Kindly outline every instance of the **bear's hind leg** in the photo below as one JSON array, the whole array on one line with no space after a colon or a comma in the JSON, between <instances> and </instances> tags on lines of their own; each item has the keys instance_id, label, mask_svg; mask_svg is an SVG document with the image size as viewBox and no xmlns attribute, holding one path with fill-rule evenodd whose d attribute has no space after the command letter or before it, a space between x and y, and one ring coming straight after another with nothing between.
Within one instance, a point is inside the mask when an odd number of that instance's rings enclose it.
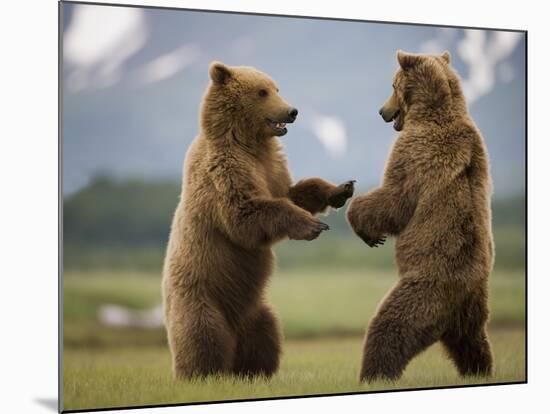
<instances>
[{"instance_id":1,"label":"bear's hind leg","mask_svg":"<svg viewBox=\"0 0 550 414\"><path fill-rule=\"evenodd\" d=\"M197 377L205 377L209 375L226 373L230 372L234 355L236 343L234 335L231 331L222 313L212 306L207 304L201 304L193 308L183 308L173 312L172 315L178 315L173 319L167 320L168 339L172 356L172 365L174 378L183 379Z\"/></svg>"},{"instance_id":2,"label":"bear's hind leg","mask_svg":"<svg viewBox=\"0 0 550 414\"><path fill-rule=\"evenodd\" d=\"M269 307L263 305L245 324L238 338L233 372L239 376L250 377L258 375L262 375L270 377L278 370L281 350L281 334L278 319Z\"/></svg>"},{"instance_id":3,"label":"bear's hind leg","mask_svg":"<svg viewBox=\"0 0 550 414\"><path fill-rule=\"evenodd\" d=\"M449 356L452 360L462 376L487 376L491 375L493 366L493 360L491 347L485 327L489 314L486 295L483 295L478 292L479 296L466 301L461 307L456 324L445 332L442 337L442 342Z\"/></svg>"},{"instance_id":4,"label":"bear's hind leg","mask_svg":"<svg viewBox=\"0 0 550 414\"><path fill-rule=\"evenodd\" d=\"M471 334L464 334L460 335L453 333L446 333L442 339L443 344L447 352L457 368L461 376L490 376L492 372L493 359L490 345L487 334L483 329L478 332Z\"/></svg>"},{"instance_id":5,"label":"bear's hind leg","mask_svg":"<svg viewBox=\"0 0 550 414\"><path fill-rule=\"evenodd\" d=\"M360 381L395 380L399 379L410 360L438 340L441 334L441 329L438 322L441 315L441 309L437 295L433 295L430 287L424 287L422 283L408 282L401 279L383 302L369 326L364 346L362 366L360 374Z\"/></svg>"}]
</instances>

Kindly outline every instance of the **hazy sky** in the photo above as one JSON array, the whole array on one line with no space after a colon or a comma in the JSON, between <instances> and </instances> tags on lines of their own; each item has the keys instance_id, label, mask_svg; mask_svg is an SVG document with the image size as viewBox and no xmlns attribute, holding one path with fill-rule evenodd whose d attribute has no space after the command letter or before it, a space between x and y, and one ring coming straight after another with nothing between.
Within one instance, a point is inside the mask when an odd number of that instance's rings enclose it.
<instances>
[{"instance_id":1,"label":"hazy sky","mask_svg":"<svg viewBox=\"0 0 550 414\"><path fill-rule=\"evenodd\" d=\"M397 66L395 55L397 49L430 53L451 52L453 64L460 73L472 115L485 137L490 153L496 196L524 192L525 124L525 40L523 34L511 32L453 29L419 26L183 11L103 6L64 4L63 67L63 109L64 191L70 193L85 185L97 173L107 173L122 177L136 176L148 179L180 177L185 150L198 131L198 111L201 98L208 83L207 65L213 60L220 60L230 65L252 65L268 73L276 80L285 99L300 109L299 118L283 139L295 179L317 174L335 181L353 178L365 189L379 182L390 146L397 135L378 115L378 110L391 91L391 81Z\"/></svg>"}]
</instances>

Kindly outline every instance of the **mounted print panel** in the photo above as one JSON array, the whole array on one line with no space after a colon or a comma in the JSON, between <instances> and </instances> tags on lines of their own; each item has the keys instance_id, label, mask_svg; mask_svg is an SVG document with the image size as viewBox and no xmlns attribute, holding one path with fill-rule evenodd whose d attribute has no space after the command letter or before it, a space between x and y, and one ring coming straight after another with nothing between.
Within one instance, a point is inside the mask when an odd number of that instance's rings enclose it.
<instances>
[{"instance_id":1,"label":"mounted print panel","mask_svg":"<svg viewBox=\"0 0 550 414\"><path fill-rule=\"evenodd\" d=\"M506 30L132 6L60 2L62 200L61 343L61 408L66 411L222 402L526 382L526 32Z\"/></svg>"}]
</instances>

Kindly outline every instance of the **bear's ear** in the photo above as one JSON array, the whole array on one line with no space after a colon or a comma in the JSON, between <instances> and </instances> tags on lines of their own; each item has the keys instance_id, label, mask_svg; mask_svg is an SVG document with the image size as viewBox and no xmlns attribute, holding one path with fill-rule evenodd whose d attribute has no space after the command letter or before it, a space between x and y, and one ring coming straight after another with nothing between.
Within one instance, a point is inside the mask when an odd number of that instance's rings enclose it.
<instances>
[{"instance_id":1,"label":"bear's ear","mask_svg":"<svg viewBox=\"0 0 550 414\"><path fill-rule=\"evenodd\" d=\"M413 67L420 61L422 57L419 55L408 53L398 49L397 54L397 59L399 64L403 70L407 70Z\"/></svg>"},{"instance_id":2,"label":"bear's ear","mask_svg":"<svg viewBox=\"0 0 550 414\"><path fill-rule=\"evenodd\" d=\"M210 64L209 70L209 74L212 81L217 84L225 84L232 74L231 69L222 63L215 61Z\"/></svg>"},{"instance_id":3,"label":"bear's ear","mask_svg":"<svg viewBox=\"0 0 550 414\"><path fill-rule=\"evenodd\" d=\"M441 54L441 58L448 64L450 64L451 60L451 55L449 51L445 51Z\"/></svg>"}]
</instances>

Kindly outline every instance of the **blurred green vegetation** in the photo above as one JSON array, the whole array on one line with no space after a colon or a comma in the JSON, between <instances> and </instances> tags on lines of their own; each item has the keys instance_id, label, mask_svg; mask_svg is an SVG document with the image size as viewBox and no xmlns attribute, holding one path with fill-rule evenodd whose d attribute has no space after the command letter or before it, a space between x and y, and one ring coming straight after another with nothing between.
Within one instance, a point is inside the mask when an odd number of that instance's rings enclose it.
<instances>
[{"instance_id":1,"label":"blurred green vegetation","mask_svg":"<svg viewBox=\"0 0 550 414\"><path fill-rule=\"evenodd\" d=\"M268 295L282 322L285 338L362 335L379 302L397 280L396 274L390 270L364 269L341 269L337 271L330 269L300 269L290 271L280 270L272 279ZM158 345L166 343L164 328L152 329L121 328L101 325L97 318L99 306L106 304L113 304L136 310L148 310L160 304L160 274L135 273L127 272L68 272L64 279L64 343L68 346L107 346ZM523 273L519 271L497 271L490 280L491 326L522 326L525 316L525 289Z\"/></svg>"},{"instance_id":2,"label":"blurred green vegetation","mask_svg":"<svg viewBox=\"0 0 550 414\"><path fill-rule=\"evenodd\" d=\"M128 269L151 272L160 272L171 221L180 193L180 183L175 181L146 181L135 179L118 180L108 176L99 176L87 186L64 199L64 270L121 270ZM379 249L369 249L353 234L345 220L345 207L321 219L331 225L331 230L313 242L287 241L276 246L279 268L292 269L297 267L342 268L393 268L393 244L391 240ZM521 269L525 267L525 202L522 196L493 200L493 222L496 247L496 268L501 269ZM358 189L357 194L363 193L365 189Z\"/></svg>"},{"instance_id":3,"label":"blurred green vegetation","mask_svg":"<svg viewBox=\"0 0 550 414\"><path fill-rule=\"evenodd\" d=\"M103 176L96 179L87 187L65 199L64 209L64 336L66 345L78 346L85 345L161 344L165 341L164 331L160 329L145 330L107 327L98 323L97 312L101 304L114 304L133 309L150 309L160 303L160 283L162 263L172 215L179 197L179 185L174 182L161 181L119 180ZM394 262L394 243L392 239L379 249L370 249L348 229L344 208L322 218L332 229L313 242L285 241L276 246L278 269L272 279L269 294L282 319L286 337L313 337L327 335L360 335L381 300L397 278ZM496 268L491 281L492 324L501 325L523 323L525 314L524 269L525 265L524 204L522 197L493 202L494 230L497 248Z\"/></svg>"}]
</instances>

